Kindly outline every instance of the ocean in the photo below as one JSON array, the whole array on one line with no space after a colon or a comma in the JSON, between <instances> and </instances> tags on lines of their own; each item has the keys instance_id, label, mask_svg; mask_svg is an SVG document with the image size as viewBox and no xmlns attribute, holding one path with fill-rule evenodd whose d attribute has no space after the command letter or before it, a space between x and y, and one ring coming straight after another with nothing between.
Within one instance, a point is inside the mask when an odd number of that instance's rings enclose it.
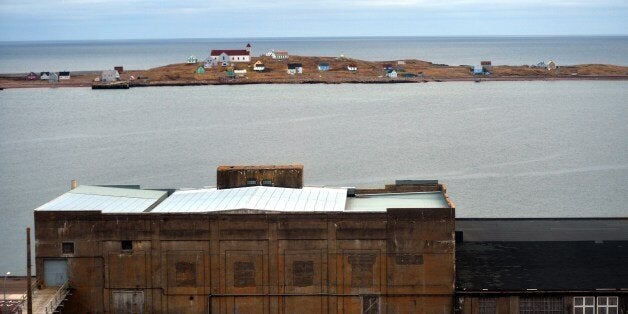
<instances>
[{"instance_id":1,"label":"ocean","mask_svg":"<svg viewBox=\"0 0 628 314\"><path fill-rule=\"evenodd\" d=\"M174 63L183 63L191 54L202 60L207 58L211 49L243 49L247 43L252 43L252 55L260 55L272 49L285 50L294 55L323 56L341 56L373 61L407 59L418 59L440 64L459 65L476 65L482 60L491 60L494 65L530 65L553 60L559 65L594 63L628 65L628 36L510 37L384 37L310 38L195 39L149 40L71 41L41 42L0 42L0 73L20 73L48 71L73 71L110 69L121 64L126 69L146 69Z\"/></svg>"},{"instance_id":2,"label":"ocean","mask_svg":"<svg viewBox=\"0 0 628 314\"><path fill-rule=\"evenodd\" d=\"M146 188L178 188L214 185L217 165L303 163L306 185L377 187L398 179L437 179L446 184L458 217L627 217L628 192L628 81L533 81L529 82L462 82L368 85L261 85L134 88L129 90L93 90L86 88L14 89L0 91L0 214L0 269L17 274L25 274L25 227L33 227L32 210L68 190L71 179L78 179L79 184L138 184ZM346 42L333 50L331 42L301 54L316 55L323 51L343 50L345 54L365 54L360 58L373 59L404 55L406 39L374 39L376 43L390 42L389 48L380 48L378 56L372 51L348 50ZM114 51L103 55L66 57L71 70L116 64ZM626 64L627 53L615 56L600 48L596 56L571 51L571 60L611 60L602 63ZM453 50L439 62L462 63L471 56L462 50L456 58ZM155 64L168 63L167 58L179 58L179 53L151 52ZM117 57L125 67L144 59L123 52ZM3 49L1 72L25 71L14 64L7 65ZM55 53L38 61L54 64L67 56ZM73 52L73 44L54 43L46 47ZM615 45L626 51L626 38L621 38ZM266 47L286 48L278 41L268 43ZM133 49L140 51L150 44L139 42ZM524 58L520 55L502 62L513 63ZM181 59L192 53L181 51ZM85 49L92 44L75 44ZM134 44L123 43L126 51ZM598 39L608 44L609 38Z\"/></svg>"}]
</instances>

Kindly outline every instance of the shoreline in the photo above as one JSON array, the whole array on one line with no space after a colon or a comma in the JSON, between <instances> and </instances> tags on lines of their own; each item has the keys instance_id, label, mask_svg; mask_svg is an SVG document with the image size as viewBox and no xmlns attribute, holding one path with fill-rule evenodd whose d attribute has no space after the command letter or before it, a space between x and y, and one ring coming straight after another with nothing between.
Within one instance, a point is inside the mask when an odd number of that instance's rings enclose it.
<instances>
[{"instance_id":1,"label":"shoreline","mask_svg":"<svg viewBox=\"0 0 628 314\"><path fill-rule=\"evenodd\" d=\"M130 87L193 86L226 85L289 84L396 84L446 82L551 81L571 81L594 80L617 81L628 80L628 67L602 64L590 64L563 66L551 70L526 66L513 66L503 65L490 67L490 75L474 75L468 65L451 66L418 60L374 61L327 57L291 56L289 60L284 61L274 60L269 57L262 56L251 58L251 62L231 64L233 69L244 71L245 75L228 77L226 73L229 67L216 66L208 68L203 68L203 62L172 64L146 70L126 70L120 75L122 81L128 81ZM100 71L75 71L70 79L54 83L38 80L26 80L25 76L18 73L8 74L0 74L0 89L31 88L92 87ZM303 74L290 75L286 73L287 63L298 63L303 65ZM253 64L257 61L263 62L266 69L262 72L253 71ZM388 78L386 69L393 69L399 73L398 77ZM327 63L331 69L324 71L316 70L319 63ZM347 71L347 65L357 66L358 71ZM203 73L195 73L198 68L203 69Z\"/></svg>"}]
</instances>

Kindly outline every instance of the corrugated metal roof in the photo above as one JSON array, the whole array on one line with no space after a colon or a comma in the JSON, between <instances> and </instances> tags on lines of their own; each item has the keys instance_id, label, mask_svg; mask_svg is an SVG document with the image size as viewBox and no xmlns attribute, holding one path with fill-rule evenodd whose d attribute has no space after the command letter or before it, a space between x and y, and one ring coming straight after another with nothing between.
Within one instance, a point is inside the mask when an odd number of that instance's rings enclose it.
<instances>
[{"instance_id":1,"label":"corrugated metal roof","mask_svg":"<svg viewBox=\"0 0 628 314\"><path fill-rule=\"evenodd\" d=\"M231 211L236 210L255 210L279 212L341 212L345 210L346 194L346 189L338 188L324 188L306 187L299 189L275 187L256 186L219 190L215 188L183 191L177 191L156 207L151 212L158 213L203 212Z\"/></svg>"},{"instance_id":2,"label":"corrugated metal roof","mask_svg":"<svg viewBox=\"0 0 628 314\"><path fill-rule=\"evenodd\" d=\"M168 192L162 191L131 189L106 187L90 186L80 186L35 209L37 211L101 211L104 213L139 213L145 211L158 202L158 200L165 196Z\"/></svg>"},{"instance_id":3,"label":"corrugated metal roof","mask_svg":"<svg viewBox=\"0 0 628 314\"><path fill-rule=\"evenodd\" d=\"M347 200L346 211L351 212L384 212L389 208L449 208L441 192L416 192L414 193L398 193L380 194L358 195Z\"/></svg>"}]
</instances>

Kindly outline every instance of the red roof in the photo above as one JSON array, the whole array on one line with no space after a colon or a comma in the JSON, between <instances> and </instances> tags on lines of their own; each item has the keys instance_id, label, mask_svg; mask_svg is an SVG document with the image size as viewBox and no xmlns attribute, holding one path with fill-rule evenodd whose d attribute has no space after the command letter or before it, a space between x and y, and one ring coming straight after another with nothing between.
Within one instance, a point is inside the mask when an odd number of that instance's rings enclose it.
<instances>
[{"instance_id":1,"label":"red roof","mask_svg":"<svg viewBox=\"0 0 628 314\"><path fill-rule=\"evenodd\" d=\"M211 50L210 56L218 56L224 52L225 53L228 55L249 55L249 52L246 50Z\"/></svg>"}]
</instances>

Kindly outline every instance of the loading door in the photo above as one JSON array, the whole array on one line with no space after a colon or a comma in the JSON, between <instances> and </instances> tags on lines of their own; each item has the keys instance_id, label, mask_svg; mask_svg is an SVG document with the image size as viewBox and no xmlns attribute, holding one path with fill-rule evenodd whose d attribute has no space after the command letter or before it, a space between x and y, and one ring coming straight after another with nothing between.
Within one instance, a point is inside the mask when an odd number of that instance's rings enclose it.
<instances>
[{"instance_id":1,"label":"loading door","mask_svg":"<svg viewBox=\"0 0 628 314\"><path fill-rule=\"evenodd\" d=\"M113 313L120 314L120 313L129 314L140 314L143 312L144 302L144 296L143 291L137 290L133 290L129 291L112 291L112 299Z\"/></svg>"},{"instance_id":2,"label":"loading door","mask_svg":"<svg viewBox=\"0 0 628 314\"><path fill-rule=\"evenodd\" d=\"M60 286L64 284L68 280L67 273L67 259L44 259L44 282L45 286Z\"/></svg>"}]
</instances>

